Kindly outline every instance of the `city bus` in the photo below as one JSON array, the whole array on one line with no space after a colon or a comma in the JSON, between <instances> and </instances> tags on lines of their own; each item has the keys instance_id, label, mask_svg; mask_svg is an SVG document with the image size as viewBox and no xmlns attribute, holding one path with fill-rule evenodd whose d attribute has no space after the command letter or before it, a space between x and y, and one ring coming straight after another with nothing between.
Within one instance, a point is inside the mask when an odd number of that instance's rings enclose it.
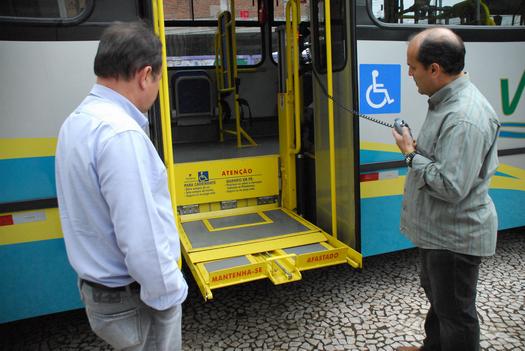
<instances>
[{"instance_id":1,"label":"city bus","mask_svg":"<svg viewBox=\"0 0 525 351\"><path fill-rule=\"evenodd\" d=\"M411 35L432 25L450 26L464 39L467 51L466 68L472 81L490 101L503 124L498 142L500 165L489 190L498 210L499 230L525 226L525 101L525 30L522 0L423 0L228 1L224 0L184 1L35 0L24 2L9 0L0 4L0 72L4 83L0 97L0 278L0 323L74 309L82 307L77 288L77 277L67 261L58 215L54 174L54 152L60 124L83 99L95 80L92 65L101 31L115 21L144 20L152 26L163 42L165 61L159 99L148 114L150 137L166 165L185 266L206 301L213 299L213 290L261 279L277 284L299 281L304 271L343 263L351 269L366 269L365 258L409 248L413 246L399 231L399 219L406 167L389 129L396 117L408 122L416 139L426 114L426 97L419 95L406 66L406 45Z\"/></svg>"}]
</instances>

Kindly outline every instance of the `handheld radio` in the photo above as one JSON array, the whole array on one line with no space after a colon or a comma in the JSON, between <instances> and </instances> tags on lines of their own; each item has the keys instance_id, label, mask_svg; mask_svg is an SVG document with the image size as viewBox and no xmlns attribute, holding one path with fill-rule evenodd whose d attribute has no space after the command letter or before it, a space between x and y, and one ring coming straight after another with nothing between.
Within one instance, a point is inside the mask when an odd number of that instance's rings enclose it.
<instances>
[{"instance_id":1,"label":"handheld radio","mask_svg":"<svg viewBox=\"0 0 525 351\"><path fill-rule=\"evenodd\" d=\"M410 127L409 126L405 121L399 118L395 118L393 127L394 127L397 133L401 135L403 134L403 127L407 127L409 131L411 137L413 138Z\"/></svg>"}]
</instances>

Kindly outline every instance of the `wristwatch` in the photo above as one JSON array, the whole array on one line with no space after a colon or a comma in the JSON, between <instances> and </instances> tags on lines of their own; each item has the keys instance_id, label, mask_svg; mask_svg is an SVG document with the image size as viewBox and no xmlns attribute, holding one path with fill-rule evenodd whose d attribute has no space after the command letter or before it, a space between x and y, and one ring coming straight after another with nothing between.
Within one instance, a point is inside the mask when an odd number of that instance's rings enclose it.
<instances>
[{"instance_id":1,"label":"wristwatch","mask_svg":"<svg viewBox=\"0 0 525 351\"><path fill-rule=\"evenodd\" d=\"M415 158L416 152L414 151L404 155L405 159L405 161L408 167L412 167L412 163L414 156Z\"/></svg>"}]
</instances>

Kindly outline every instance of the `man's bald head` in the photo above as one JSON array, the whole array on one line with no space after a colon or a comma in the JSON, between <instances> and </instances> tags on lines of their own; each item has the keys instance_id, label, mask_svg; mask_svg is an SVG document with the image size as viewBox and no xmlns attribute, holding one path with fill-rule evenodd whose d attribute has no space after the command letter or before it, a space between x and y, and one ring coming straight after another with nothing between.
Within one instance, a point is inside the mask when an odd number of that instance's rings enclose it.
<instances>
[{"instance_id":1,"label":"man's bald head","mask_svg":"<svg viewBox=\"0 0 525 351\"><path fill-rule=\"evenodd\" d=\"M436 63L440 65L445 73L451 75L461 74L464 67L465 57L465 48L462 39L450 29L441 27L436 27L425 30L419 33L410 40L410 46L417 50L417 60L422 63L425 67L429 67L432 63Z\"/></svg>"}]
</instances>

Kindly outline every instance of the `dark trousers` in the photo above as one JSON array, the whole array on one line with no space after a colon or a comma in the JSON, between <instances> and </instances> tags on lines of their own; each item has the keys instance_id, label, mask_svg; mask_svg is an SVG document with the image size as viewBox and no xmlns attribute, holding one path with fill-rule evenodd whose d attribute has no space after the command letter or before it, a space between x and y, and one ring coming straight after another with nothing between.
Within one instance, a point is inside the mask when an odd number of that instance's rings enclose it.
<instances>
[{"instance_id":1,"label":"dark trousers","mask_svg":"<svg viewBox=\"0 0 525 351\"><path fill-rule=\"evenodd\" d=\"M434 250L420 249L420 276L421 284L430 303L430 308L425 319L425 329L426 335L422 349L426 351L478 351L480 332L475 302L476 302L477 284L479 272L480 257L460 254L445 250Z\"/></svg>"}]
</instances>

